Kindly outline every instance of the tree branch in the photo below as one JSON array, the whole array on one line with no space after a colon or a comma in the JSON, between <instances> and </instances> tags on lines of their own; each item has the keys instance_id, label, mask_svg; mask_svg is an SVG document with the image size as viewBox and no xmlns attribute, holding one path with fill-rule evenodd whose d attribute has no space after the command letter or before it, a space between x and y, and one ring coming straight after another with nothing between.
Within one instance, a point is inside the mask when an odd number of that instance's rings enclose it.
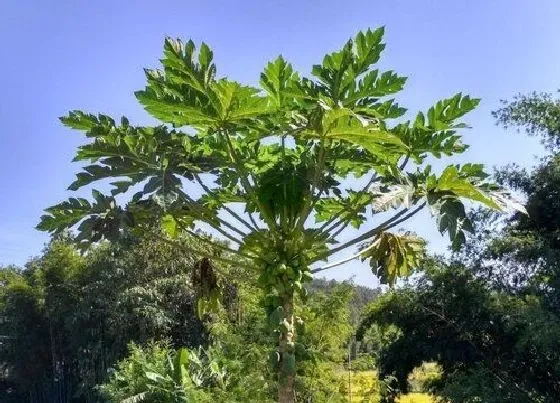
<instances>
[{"instance_id":1,"label":"tree branch","mask_svg":"<svg viewBox=\"0 0 560 403\"><path fill-rule=\"evenodd\" d=\"M363 253L368 251L374 247L375 245L375 240L374 240L371 245L366 248L362 250L358 253L326 265L322 267L314 269L310 271L313 274L332 268L336 267L353 260L359 258Z\"/></svg>"},{"instance_id":2,"label":"tree branch","mask_svg":"<svg viewBox=\"0 0 560 403\"><path fill-rule=\"evenodd\" d=\"M247 212L249 219L253 225L256 229L256 231L262 230L261 229L258 225L250 212Z\"/></svg>"},{"instance_id":3,"label":"tree branch","mask_svg":"<svg viewBox=\"0 0 560 403\"><path fill-rule=\"evenodd\" d=\"M167 244L178 248L184 252L191 253L202 257L206 257L234 266L239 266L242 261L236 261L229 259L217 256L212 256L206 252L197 250L186 246L180 242L171 240L166 237L155 235L158 239ZM214 243L213 246L217 246ZM222 274L226 274L222 272Z\"/></svg>"},{"instance_id":4,"label":"tree branch","mask_svg":"<svg viewBox=\"0 0 560 403\"><path fill-rule=\"evenodd\" d=\"M249 230L254 231L258 231L258 228L254 227L239 215L224 204L222 204L222 208L235 218L241 223L246 226ZM216 193L205 184L204 183L198 174L194 174L194 176L197 182L198 182L205 192L211 195L216 196Z\"/></svg>"},{"instance_id":5,"label":"tree branch","mask_svg":"<svg viewBox=\"0 0 560 403\"><path fill-rule=\"evenodd\" d=\"M344 224L342 228L338 229L331 237L334 238L349 226L350 220L341 220L336 222L330 228L326 229L326 227L340 217L336 216L330 220L325 223L320 229L321 232L325 232L329 233L339 226L339 225ZM377 174L375 172L369 181L362 190L359 191L360 196L366 194L369 189L378 178ZM410 157L408 153L405 158L399 167L399 170L403 170L409 161ZM350 213L353 214L359 211L359 209L350 210Z\"/></svg>"},{"instance_id":6,"label":"tree branch","mask_svg":"<svg viewBox=\"0 0 560 403\"><path fill-rule=\"evenodd\" d=\"M239 177L242 184L247 194L251 196L255 202L259 209L263 218L269 227L270 230L273 231L277 229L277 225L275 220L270 217L266 214L266 210L262 204L259 200L255 192L248 179L248 174L245 170L243 165L232 143L227 131L219 131L225 140L228 148L230 157L236 166L240 173Z\"/></svg>"},{"instance_id":7,"label":"tree branch","mask_svg":"<svg viewBox=\"0 0 560 403\"><path fill-rule=\"evenodd\" d=\"M210 245L216 248L227 252L239 257L243 257L249 259L255 259L250 256L240 252L237 250L228 247L219 243L206 238L206 237L202 236L191 230L180 226L181 230L187 233L194 238Z\"/></svg>"},{"instance_id":8,"label":"tree branch","mask_svg":"<svg viewBox=\"0 0 560 403\"><path fill-rule=\"evenodd\" d=\"M344 224L343 230L344 229L347 227L351 220L340 219L339 221L335 221L340 217L340 215L336 215L320 227L319 231L329 233L339 226L339 225ZM359 196L365 195L373 184L379 178L375 172L366 185L358 192ZM350 214L356 213L361 209L355 208L350 210ZM326 229L332 223L334 223L330 228ZM335 234L338 235L342 230L340 230Z\"/></svg>"},{"instance_id":9,"label":"tree branch","mask_svg":"<svg viewBox=\"0 0 560 403\"><path fill-rule=\"evenodd\" d=\"M399 166L399 170L403 170L406 166L410 158L410 154L407 154L401 165Z\"/></svg>"},{"instance_id":10,"label":"tree branch","mask_svg":"<svg viewBox=\"0 0 560 403\"><path fill-rule=\"evenodd\" d=\"M207 224L230 240L236 243L241 245L243 242L221 228L221 227L214 224L209 220L204 217L204 213L201 210L200 206L198 206L196 202L185 193L181 192L185 198L188 206L192 209L198 213L199 219ZM228 223L218 217L215 218L224 225L229 228L230 227L234 228ZM240 231L236 229L236 232ZM241 234L245 234L242 231Z\"/></svg>"},{"instance_id":11,"label":"tree branch","mask_svg":"<svg viewBox=\"0 0 560 403\"><path fill-rule=\"evenodd\" d=\"M325 165L325 147L324 140L325 139L321 138L319 143L320 145L317 166L316 164L314 175L311 186L310 194L311 200L309 201L309 205L304 208L298 218L298 231L302 231L304 226L305 222L309 216L322 192L321 190L318 195L314 195L316 189L319 184L319 181Z\"/></svg>"},{"instance_id":12,"label":"tree branch","mask_svg":"<svg viewBox=\"0 0 560 403\"><path fill-rule=\"evenodd\" d=\"M389 219L385 221L371 230L333 249L329 250L326 254L319 257L316 259L327 257L356 244L365 240L383 231L390 229L413 216L423 208L427 204L424 202L411 211L408 209L404 209L399 212ZM408 212L405 216L404 214Z\"/></svg>"}]
</instances>

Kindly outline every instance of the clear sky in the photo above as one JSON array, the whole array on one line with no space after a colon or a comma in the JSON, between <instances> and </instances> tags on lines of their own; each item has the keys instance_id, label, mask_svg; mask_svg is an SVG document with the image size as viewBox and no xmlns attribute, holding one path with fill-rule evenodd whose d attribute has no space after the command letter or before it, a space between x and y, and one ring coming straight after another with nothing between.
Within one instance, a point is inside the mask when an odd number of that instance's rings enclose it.
<instances>
[{"instance_id":1,"label":"clear sky","mask_svg":"<svg viewBox=\"0 0 560 403\"><path fill-rule=\"evenodd\" d=\"M165 34L207 42L214 50L219 73L244 82L256 83L264 63L281 53L303 72L308 73L312 64L320 61L325 52L338 49L346 39L361 29L385 25L387 47L380 65L410 77L406 89L399 97L400 103L414 111L427 108L436 100L461 91L482 98L481 106L466 118L473 128L465 134L465 142L472 146L462 159L483 162L490 167L511 162L530 165L542 150L536 140L508 133L495 126L489 113L499 105L499 99L508 98L518 92L552 91L560 87L560 1L485 0L333 1L324 0L216 1L49 1L3 0L0 4L0 75L2 82L0 105L0 264L22 264L30 257L39 253L48 237L34 229L43 209L68 197L67 187L72 181L78 167L70 163L75 149L82 141L80 135L62 128L57 117L73 109L127 116L135 123L147 122L146 114L136 102L132 92L144 86L143 67L156 67ZM412 227L429 239L432 250L442 250L446 244L426 217L419 217ZM355 263L332 274L338 279L356 274L357 283L376 284L367 269Z\"/></svg>"}]
</instances>

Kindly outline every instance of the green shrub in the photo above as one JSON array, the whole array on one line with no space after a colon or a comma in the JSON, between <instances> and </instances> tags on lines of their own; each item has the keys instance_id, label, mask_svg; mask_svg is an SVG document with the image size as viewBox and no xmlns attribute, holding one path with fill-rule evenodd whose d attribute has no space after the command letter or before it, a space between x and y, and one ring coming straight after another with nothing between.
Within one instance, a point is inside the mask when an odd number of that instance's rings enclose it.
<instances>
[{"instance_id":1,"label":"green shrub","mask_svg":"<svg viewBox=\"0 0 560 403\"><path fill-rule=\"evenodd\" d=\"M206 402L239 402L256 401L265 403L270 401L268 388L262 376L244 371L246 363L224 356L224 346L216 345L194 351L183 348L175 351L164 344L153 343L143 348L131 343L129 356L118 363L115 369L111 373L109 381L100 387L101 392L109 402L122 402L133 403L143 401L153 403Z\"/></svg>"},{"instance_id":2,"label":"green shrub","mask_svg":"<svg viewBox=\"0 0 560 403\"><path fill-rule=\"evenodd\" d=\"M441 368L435 363L422 363L422 365L414 369L408 378L409 388L410 392L425 392L429 390L430 386L441 378Z\"/></svg>"},{"instance_id":3,"label":"green shrub","mask_svg":"<svg viewBox=\"0 0 560 403\"><path fill-rule=\"evenodd\" d=\"M359 354L355 359L351 361L351 369L354 371L366 371L375 370L376 367L375 362L375 358L370 354Z\"/></svg>"},{"instance_id":4,"label":"green shrub","mask_svg":"<svg viewBox=\"0 0 560 403\"><path fill-rule=\"evenodd\" d=\"M141 348L134 344L130 345L130 355L118 363L116 368L112 373L108 382L100 387L101 391L110 402L126 402L130 403L144 401L155 403L195 402L212 402L211 392L204 390L223 383L225 375L213 361L205 362L202 355L183 349L176 351L171 350L167 346L153 343L145 348Z\"/></svg>"}]
</instances>

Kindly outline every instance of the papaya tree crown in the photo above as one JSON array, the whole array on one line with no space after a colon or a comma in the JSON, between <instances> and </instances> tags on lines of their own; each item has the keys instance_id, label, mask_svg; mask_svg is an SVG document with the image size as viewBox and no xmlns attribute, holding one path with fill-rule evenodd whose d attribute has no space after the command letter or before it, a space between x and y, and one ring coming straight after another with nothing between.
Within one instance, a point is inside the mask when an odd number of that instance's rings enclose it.
<instances>
[{"instance_id":1,"label":"papaya tree crown","mask_svg":"<svg viewBox=\"0 0 560 403\"><path fill-rule=\"evenodd\" d=\"M458 247L473 228L465 212L465 199L499 210L522 207L512 201L508 193L491 182L480 164L448 165L439 175L425 162L427 157L444 158L466 151L460 131L467 127L460 119L478 105L479 100L460 93L437 102L426 112L418 112L413 120L404 120L405 110L394 99L407 80L391 70L383 72L375 67L386 44L382 43L384 28L359 32L339 50L324 56L322 62L313 66L309 77L299 74L281 55L266 65L257 88L218 76L209 45L165 38L161 69L145 69L147 86L134 94L148 113L162 124L155 126L133 126L125 116L118 122L109 116L73 111L60 119L65 126L84 132L88 142L78 148L74 161L87 163L68 189L74 191L91 184L108 180L113 187L109 195L93 189L93 200L75 197L47 209L37 228L54 233L77 226L77 241L85 246L103 239L115 239L124 231L138 231L157 222L171 239L180 231L212 243L197 230L208 227L227 254L216 259L236 256L234 263L286 271L309 266L355 245L362 249L342 262L358 257L370 261L372 270L382 281L393 283L398 276L407 275L420 263L425 243L413 234L389 231L427 206L435 216L439 231L448 234L453 246ZM358 229L380 216L374 227L343 243L339 236L348 225ZM289 278L302 282L302 273ZM314 271L336 266L336 261Z\"/></svg>"}]
</instances>

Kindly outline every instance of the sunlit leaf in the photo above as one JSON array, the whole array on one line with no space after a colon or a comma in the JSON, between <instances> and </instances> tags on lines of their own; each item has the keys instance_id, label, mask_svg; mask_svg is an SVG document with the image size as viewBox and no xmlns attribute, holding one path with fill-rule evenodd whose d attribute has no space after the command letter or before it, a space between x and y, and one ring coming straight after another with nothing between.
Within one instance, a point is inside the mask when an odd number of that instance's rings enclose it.
<instances>
[{"instance_id":1,"label":"sunlit leaf","mask_svg":"<svg viewBox=\"0 0 560 403\"><path fill-rule=\"evenodd\" d=\"M425 255L425 241L422 239L410 233L402 234L396 234L389 232L382 232L364 251L361 256L362 260L368 260L374 274L379 278L380 282L392 285L394 285L398 277L404 277L409 275L419 266Z\"/></svg>"},{"instance_id":2,"label":"sunlit leaf","mask_svg":"<svg viewBox=\"0 0 560 403\"><path fill-rule=\"evenodd\" d=\"M500 206L484 191L473 183L472 178L481 179L485 176L482 171L477 168L471 169L472 165L467 165L460 168L454 165L452 165L445 168L442 174L439 178L436 186L434 190L437 192L449 192L459 197L482 203L487 206L494 209L500 210Z\"/></svg>"},{"instance_id":3,"label":"sunlit leaf","mask_svg":"<svg viewBox=\"0 0 560 403\"><path fill-rule=\"evenodd\" d=\"M372 190L373 198L372 206L375 211L385 211L391 208L404 207L410 207L414 197L416 190L412 184L405 183L407 184L398 184L392 185L384 189L381 187Z\"/></svg>"},{"instance_id":4,"label":"sunlit leaf","mask_svg":"<svg viewBox=\"0 0 560 403\"><path fill-rule=\"evenodd\" d=\"M267 92L270 99L275 107L281 107L290 105L296 95L300 96L301 94L297 86L299 79L297 72L294 71L292 65L286 62L286 61L281 55L273 61L268 63L260 77L260 83L263 89Z\"/></svg>"},{"instance_id":5,"label":"sunlit leaf","mask_svg":"<svg viewBox=\"0 0 560 403\"><path fill-rule=\"evenodd\" d=\"M162 228L171 238L175 238L177 235L177 222L175 218L174 218L172 214L167 214L163 216L161 223Z\"/></svg>"}]
</instances>

